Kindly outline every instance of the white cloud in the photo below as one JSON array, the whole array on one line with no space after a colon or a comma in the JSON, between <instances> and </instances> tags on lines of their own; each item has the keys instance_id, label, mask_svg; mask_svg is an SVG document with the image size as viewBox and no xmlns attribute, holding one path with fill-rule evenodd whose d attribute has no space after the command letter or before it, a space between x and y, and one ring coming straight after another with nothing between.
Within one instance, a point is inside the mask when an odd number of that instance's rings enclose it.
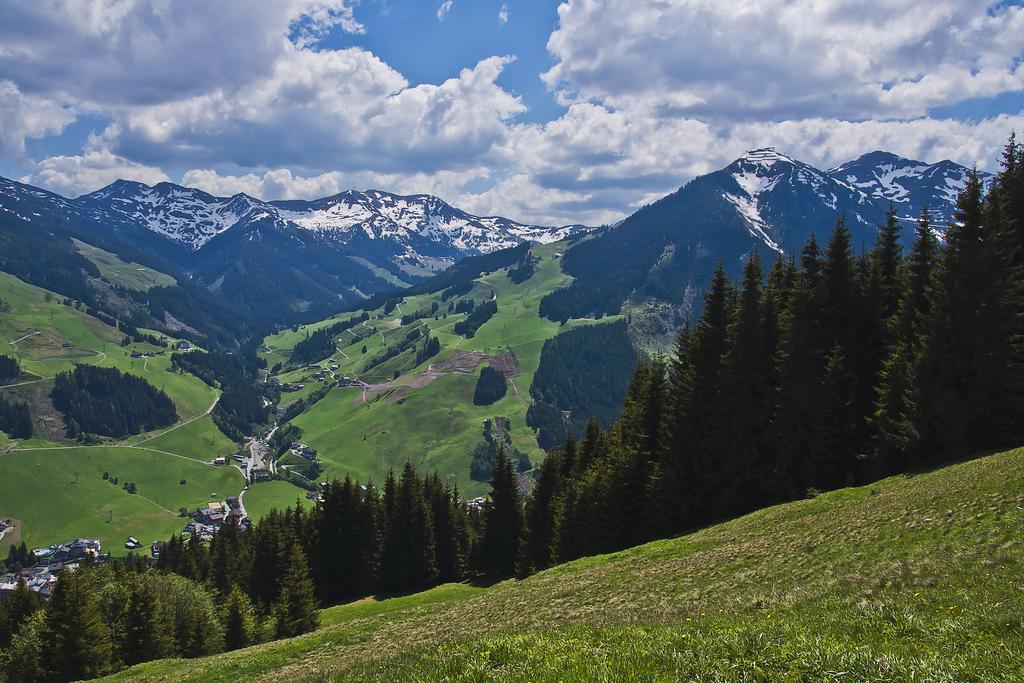
<instances>
[{"instance_id":1,"label":"white cloud","mask_svg":"<svg viewBox=\"0 0 1024 683\"><path fill-rule=\"evenodd\" d=\"M489 171L482 167L459 172L444 172L428 174L415 173L411 174L345 173L334 171L312 176L294 175L290 169L274 169L261 174L223 175L212 169L192 169L182 175L181 184L202 189L214 195L227 196L241 192L263 200L302 199L314 199L339 193L349 189L365 190L378 189L401 194L427 193L446 198L458 196L459 189L472 180L486 178Z\"/></svg>"},{"instance_id":2,"label":"white cloud","mask_svg":"<svg viewBox=\"0 0 1024 683\"><path fill-rule=\"evenodd\" d=\"M507 4L503 4L499 10L498 15L499 23L504 24L508 22L510 17L510 11Z\"/></svg>"},{"instance_id":3,"label":"white cloud","mask_svg":"<svg viewBox=\"0 0 1024 683\"><path fill-rule=\"evenodd\" d=\"M438 85L422 84L410 88L404 77L367 51L357 48L333 51L315 51L293 48L266 78L242 90L216 92L172 103L134 108L103 133L101 144L124 156L151 163L195 164L205 166L232 164L245 168L289 167L300 170L373 170L381 173L450 170L481 164L508 135L510 119L525 109L521 101L495 83L510 57L491 57Z\"/></svg>"},{"instance_id":4,"label":"white cloud","mask_svg":"<svg viewBox=\"0 0 1024 683\"><path fill-rule=\"evenodd\" d=\"M26 160L25 138L35 138L58 133L75 118L74 112L47 98L23 94L13 82L0 80L0 157L19 162Z\"/></svg>"},{"instance_id":5,"label":"white cloud","mask_svg":"<svg viewBox=\"0 0 1024 683\"><path fill-rule=\"evenodd\" d=\"M114 155L108 150L94 150L79 156L53 156L39 163L28 176L21 178L21 182L39 186L69 197L73 197L96 190L118 179L127 179L152 184L168 180L166 174L158 168L142 165Z\"/></svg>"},{"instance_id":6,"label":"white cloud","mask_svg":"<svg viewBox=\"0 0 1024 683\"><path fill-rule=\"evenodd\" d=\"M443 21L448 13L452 8L454 4L454 0L444 0L438 8L436 14L438 20Z\"/></svg>"},{"instance_id":7,"label":"white cloud","mask_svg":"<svg viewBox=\"0 0 1024 683\"><path fill-rule=\"evenodd\" d=\"M161 168L188 168L181 181L218 194L248 193L266 199L308 198L373 187L402 193L431 192L467 210L539 223L607 223L754 148L768 144L824 168L878 148L931 162L944 158L992 170L1010 128L1024 129L1024 115L993 117L975 122L927 118L930 107L1024 88L1020 35L1024 34L1024 7L949 0L660 0L641 4L624 0L568 0L559 7L560 24L547 43L556 63L543 77L568 110L545 125L519 121L526 105L497 82L510 57L492 56L439 83L410 85L406 77L366 49L327 49L317 42L334 31L364 32L353 11L356 0L283 0L279 2L179 0L80 0L40 0L34 3L0 0L0 160L26 162L24 140L59 133L80 111L111 120L109 126L87 143L81 155L47 158L27 177L68 194L92 190L121 175L149 181L163 179ZM436 9L439 20L454 6L447 0ZM508 20L508 5L501 6L499 22Z\"/></svg>"},{"instance_id":8,"label":"white cloud","mask_svg":"<svg viewBox=\"0 0 1024 683\"><path fill-rule=\"evenodd\" d=\"M636 3L631 0L572 0L559 6L560 26L549 38L548 47L558 63L542 77L564 102L599 101L615 108L653 108L662 116L692 116L734 120L774 120L820 116L849 119L918 117L930 107L971 98L1024 89L1024 67L1021 63L1024 7L996 3L955 0L761 0L757 2L710 0L664 0L654 3Z\"/></svg>"},{"instance_id":9,"label":"white cloud","mask_svg":"<svg viewBox=\"0 0 1024 683\"><path fill-rule=\"evenodd\" d=\"M305 45L336 27L354 32L363 29L353 16L351 0L276 0L263 2L247 0L174 0L43 0L36 2L0 0L0 78L13 81L26 93L47 94L62 101L106 106L161 103L228 87L240 87L269 73L292 44L289 37Z\"/></svg>"}]
</instances>

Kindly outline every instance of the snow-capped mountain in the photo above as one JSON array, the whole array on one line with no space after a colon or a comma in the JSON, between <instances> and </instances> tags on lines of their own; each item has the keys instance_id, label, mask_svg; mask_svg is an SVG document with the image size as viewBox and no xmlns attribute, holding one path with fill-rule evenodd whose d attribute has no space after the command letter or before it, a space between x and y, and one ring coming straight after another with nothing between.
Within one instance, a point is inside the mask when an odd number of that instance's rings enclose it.
<instances>
[{"instance_id":1,"label":"snow-capped mountain","mask_svg":"<svg viewBox=\"0 0 1024 683\"><path fill-rule=\"evenodd\" d=\"M462 256L488 253L525 242L547 243L564 239L586 230L584 226L545 227L526 225L501 217L478 217L451 206L439 198L429 195L402 196L376 190L363 192L349 191L314 201L270 201L281 220L344 244L392 243L401 247L395 254L395 262L405 269L437 270L450 264Z\"/></svg>"},{"instance_id":2,"label":"snow-capped mountain","mask_svg":"<svg viewBox=\"0 0 1024 683\"><path fill-rule=\"evenodd\" d=\"M941 237L953 217L957 192L963 187L970 170L947 161L929 165L874 152L832 170L821 170L772 149L752 150L724 168L694 179L679 190L634 213L619 224L571 247L563 257L563 269L576 278L571 286L546 298L546 311L556 319L619 313L625 300L671 303L678 324L700 307L701 293L720 261L731 277L738 277L749 254L756 249L769 262L775 254L797 254L813 232L822 245L840 217L845 219L856 249L871 246L892 202L904 225L903 238L908 244L913 238L912 221L916 221L923 206L928 205L934 229Z\"/></svg>"},{"instance_id":3,"label":"snow-capped mountain","mask_svg":"<svg viewBox=\"0 0 1024 683\"><path fill-rule=\"evenodd\" d=\"M323 199L263 202L243 194L219 198L197 189L164 183L153 186L120 180L107 187L70 201L76 206L89 211L108 223L130 224L144 228L195 251L227 231L245 231L254 227L304 230L315 234L320 239L352 247L354 256L367 256L359 252L366 249L374 256L385 256L408 274L419 275L443 269L463 257L490 252L525 242L552 242L586 230L581 226L554 228L525 225L500 217L478 217L453 207L437 197L426 195L401 196L375 190L364 192L348 191Z\"/></svg>"},{"instance_id":4,"label":"snow-capped mountain","mask_svg":"<svg viewBox=\"0 0 1024 683\"><path fill-rule=\"evenodd\" d=\"M769 148L750 151L722 170L711 175L721 186L721 196L737 210L748 225L750 233L774 251L782 253L791 233L803 232L808 222L817 221L818 214L845 215L848 221L852 220L867 226L874 226L877 216L877 203L865 194L831 175Z\"/></svg>"},{"instance_id":5,"label":"snow-capped mountain","mask_svg":"<svg viewBox=\"0 0 1024 683\"><path fill-rule=\"evenodd\" d=\"M221 233L238 225L276 219L274 208L244 194L239 194L225 198L215 197L198 189L188 188L165 182L152 186L130 181L119 180L104 188L71 201L74 205L90 211L105 221L144 227L153 232L195 250L199 249Z\"/></svg>"},{"instance_id":6,"label":"snow-capped mountain","mask_svg":"<svg viewBox=\"0 0 1024 683\"><path fill-rule=\"evenodd\" d=\"M825 234L839 216L843 216L858 242L870 243L877 225L882 223L891 201L901 221L915 222L926 205L935 231L941 236L952 219L958 194L966 184L969 169L947 160L932 164L905 159L886 152L873 152L831 170L823 171L769 148L750 151L722 170L693 181L700 191L716 193L736 210L746 225L750 234L770 249L778 252L799 247L810 229Z\"/></svg>"},{"instance_id":7,"label":"snow-capped mountain","mask_svg":"<svg viewBox=\"0 0 1024 683\"><path fill-rule=\"evenodd\" d=\"M932 164L906 159L887 152L874 151L828 171L829 175L875 199L884 202L893 202L900 217L906 220L916 220L925 206L929 207L929 212L936 227L941 230L949 223L958 193L964 188L969 169L948 160ZM991 178L991 174L979 173L985 179Z\"/></svg>"}]
</instances>

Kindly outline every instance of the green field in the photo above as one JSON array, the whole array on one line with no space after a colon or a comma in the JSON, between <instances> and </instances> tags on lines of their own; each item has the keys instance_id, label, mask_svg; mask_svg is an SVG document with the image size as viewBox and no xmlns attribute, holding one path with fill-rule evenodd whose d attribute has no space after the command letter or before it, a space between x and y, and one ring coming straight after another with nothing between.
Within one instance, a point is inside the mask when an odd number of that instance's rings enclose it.
<instances>
[{"instance_id":1,"label":"green field","mask_svg":"<svg viewBox=\"0 0 1024 683\"><path fill-rule=\"evenodd\" d=\"M194 509L213 499L222 500L229 495L236 495L245 482L239 472L232 467L212 467L187 458L141 448L88 447L51 450L19 451L0 455L0 515L16 517L22 524L22 536L31 548L80 537L95 537L102 541L104 549L122 555L125 538L131 534L147 545L181 531L186 521L178 516L179 507ZM130 495L121 487L124 481L134 482L139 491ZM101 477L105 471L120 481L116 486Z\"/></svg>"},{"instance_id":2,"label":"green field","mask_svg":"<svg viewBox=\"0 0 1024 683\"><path fill-rule=\"evenodd\" d=\"M619 553L582 559L522 580L506 581L485 590L444 587L395 601L367 602L325 610L323 627L313 634L200 660L155 662L120 673L114 680L151 681L317 680L448 681L674 681L1015 681L1024 678L1024 548L1019 536L1024 520L1024 448L913 476L903 476L766 509L680 538L655 542Z\"/></svg>"},{"instance_id":3,"label":"green field","mask_svg":"<svg viewBox=\"0 0 1024 683\"><path fill-rule=\"evenodd\" d=\"M235 496L245 483L237 470L229 467L212 468L200 462L237 451L234 443L220 432L207 414L219 392L192 375L170 372L170 354L132 360L131 352L158 351L158 347L143 343L120 347L122 334L104 323L62 303L62 297L25 283L5 273L0 273L0 296L8 305L0 314L0 353L15 356L30 375L0 390L31 403L38 425L49 425L32 439L15 444L0 433L0 515L12 515L22 522L22 538L33 548L82 536L100 537L106 549L123 553L123 541L130 534L145 542L167 538L185 525L177 515L180 506L194 508L206 502L212 491ZM113 367L144 378L154 386L167 392L176 405L179 425L125 439L122 445L145 446L141 448L94 447L57 450L33 450L65 445L59 415L48 412L48 395L53 375L73 368L77 362ZM140 490L134 496L100 478L104 470L124 481L134 481ZM4 455L8 448L20 449Z\"/></svg>"},{"instance_id":4,"label":"green field","mask_svg":"<svg viewBox=\"0 0 1024 683\"><path fill-rule=\"evenodd\" d=\"M170 452L203 461L209 461L220 456L226 456L238 452L237 446L217 428L211 417L207 415L188 423L164 432L156 437L139 442L147 448Z\"/></svg>"},{"instance_id":5,"label":"green field","mask_svg":"<svg viewBox=\"0 0 1024 683\"><path fill-rule=\"evenodd\" d=\"M51 378L58 373L72 369L79 362L111 367L142 377L156 387L167 392L174 402L180 419L185 420L205 413L217 395L217 391L191 375L169 372L171 352L145 359L131 359L131 352L150 352L162 349L145 343L120 347L123 334L102 322L71 307L62 305L63 297L26 283L6 273L0 272L0 295L10 308L0 313L0 353L17 358L24 370L39 378Z\"/></svg>"},{"instance_id":6,"label":"green field","mask_svg":"<svg viewBox=\"0 0 1024 683\"><path fill-rule=\"evenodd\" d=\"M326 469L323 477L351 475L362 480L381 481L389 468L400 469L408 460L424 471L436 471L470 496L486 492L487 484L469 479L471 452L482 439L483 420L499 415L511 418L513 444L538 463L544 456L525 420L530 388L544 341L573 325L595 321L571 321L565 327L538 316L540 298L571 280L560 269L558 257L566 247L565 243L534 247L533 254L539 259L534 276L524 283L511 283L504 269L479 277L472 292L460 298L488 299L493 291L499 311L468 340L454 334L452 328L466 316L452 313L436 321L431 316L401 327L401 314L428 309L436 300L439 314L445 313L449 302L442 302L440 293L408 297L386 317L380 308L370 312L370 320L334 338L339 349L327 362L339 365L337 373L387 387L364 398L361 389L339 387L293 422L304 430L303 440L318 450ZM491 406L475 406L472 400L477 376L486 359L464 373L448 369L423 387L421 377L430 365L441 366L458 350L490 355L512 352L521 373L513 379L505 397ZM396 346L416 326L423 326L442 343L441 353L417 367L408 351L371 369L367 366L389 345ZM263 356L270 365L286 362L291 349L308 334L356 314L344 315L266 338ZM314 383L310 369L287 370L277 376L283 382L305 382L305 390L281 395L284 404L305 396L321 385Z\"/></svg>"},{"instance_id":7,"label":"green field","mask_svg":"<svg viewBox=\"0 0 1024 683\"><path fill-rule=\"evenodd\" d=\"M306 490L285 481L277 480L252 484L244 494L243 501L248 516L255 521L260 519L273 509L282 510L286 508L293 508L298 499L304 507L311 508L314 504L307 496Z\"/></svg>"},{"instance_id":8,"label":"green field","mask_svg":"<svg viewBox=\"0 0 1024 683\"><path fill-rule=\"evenodd\" d=\"M112 253L73 239L77 250L86 258L95 264L99 270L102 278L111 284L139 291L145 291L158 286L176 286L176 280L172 277L133 262L124 261Z\"/></svg>"}]
</instances>

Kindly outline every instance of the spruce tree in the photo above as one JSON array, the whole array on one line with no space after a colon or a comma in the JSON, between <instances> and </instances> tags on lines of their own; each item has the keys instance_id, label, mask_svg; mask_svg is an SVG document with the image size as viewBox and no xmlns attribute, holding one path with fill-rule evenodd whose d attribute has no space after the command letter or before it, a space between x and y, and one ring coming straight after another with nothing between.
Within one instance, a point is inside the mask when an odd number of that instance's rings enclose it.
<instances>
[{"instance_id":1,"label":"spruce tree","mask_svg":"<svg viewBox=\"0 0 1024 683\"><path fill-rule=\"evenodd\" d=\"M139 580L130 590L125 614L124 631L119 643L121 659L127 666L159 658L163 655L162 646L162 637L158 629L158 609L157 598L149 581Z\"/></svg>"},{"instance_id":2,"label":"spruce tree","mask_svg":"<svg viewBox=\"0 0 1024 683\"><path fill-rule=\"evenodd\" d=\"M770 360L765 350L766 339L761 298L762 269L759 255L755 251L747 261L744 271L743 285L729 325L729 349L725 355L714 403L715 416L708 447L704 454L702 486L716 493L715 500L702 516L704 520L730 515L760 505L769 495L763 488L765 474L769 469L769 424L772 394L770 383Z\"/></svg>"},{"instance_id":3,"label":"spruce tree","mask_svg":"<svg viewBox=\"0 0 1024 683\"><path fill-rule=\"evenodd\" d=\"M109 630L103 622L97 602L97 593L89 584L91 567L81 567L74 572L62 571L47 606L43 640L48 647L43 663L51 678L62 680L77 680L99 677L112 669L114 653Z\"/></svg>"},{"instance_id":4,"label":"spruce tree","mask_svg":"<svg viewBox=\"0 0 1024 683\"><path fill-rule=\"evenodd\" d=\"M666 435L657 467L657 478L651 484L650 500L654 510L648 515L656 532L663 535L680 531L688 527L712 505L713 493L702 485L709 465L706 454L706 438L714 417L714 404L719 376L727 346L730 287L723 265L719 263L706 296L701 317L692 332L681 334L677 342L676 356L671 368L664 428Z\"/></svg>"},{"instance_id":5,"label":"spruce tree","mask_svg":"<svg viewBox=\"0 0 1024 683\"><path fill-rule=\"evenodd\" d=\"M828 356L822 381L822 400L818 413L818 434L821 442L813 452L814 459L807 463L807 481L812 487L822 490L828 490L852 483L855 475L854 445L856 421L853 408L853 398L850 388L850 382L842 351L837 344Z\"/></svg>"},{"instance_id":6,"label":"spruce tree","mask_svg":"<svg viewBox=\"0 0 1024 683\"><path fill-rule=\"evenodd\" d=\"M224 605L225 649L230 651L246 647L256 641L255 613L250 599L238 586L234 586L228 595Z\"/></svg>"},{"instance_id":7,"label":"spruce tree","mask_svg":"<svg viewBox=\"0 0 1024 683\"><path fill-rule=\"evenodd\" d=\"M315 630L319 625L319 616L314 587L305 555L298 543L294 543L289 554L289 560L281 584L280 595L274 607L276 637L281 638L291 637Z\"/></svg>"},{"instance_id":8,"label":"spruce tree","mask_svg":"<svg viewBox=\"0 0 1024 683\"><path fill-rule=\"evenodd\" d=\"M492 576L509 576L515 573L522 527L522 511L515 472L512 462L504 448L501 448L494 466L488 502L484 510L484 535L482 541L484 567Z\"/></svg>"},{"instance_id":9,"label":"spruce tree","mask_svg":"<svg viewBox=\"0 0 1024 683\"><path fill-rule=\"evenodd\" d=\"M524 508L523 523L523 535L518 563L518 574L523 575L549 568L554 564L556 557L557 500L562 488L561 470L563 454L563 448L556 448L546 456L540 467L539 475Z\"/></svg>"},{"instance_id":10,"label":"spruce tree","mask_svg":"<svg viewBox=\"0 0 1024 683\"><path fill-rule=\"evenodd\" d=\"M38 594L29 590L24 581L19 578L15 590L8 596L6 604L0 605L0 648L5 648L10 645L14 637L19 631L22 625L37 611L42 607L42 601Z\"/></svg>"}]
</instances>

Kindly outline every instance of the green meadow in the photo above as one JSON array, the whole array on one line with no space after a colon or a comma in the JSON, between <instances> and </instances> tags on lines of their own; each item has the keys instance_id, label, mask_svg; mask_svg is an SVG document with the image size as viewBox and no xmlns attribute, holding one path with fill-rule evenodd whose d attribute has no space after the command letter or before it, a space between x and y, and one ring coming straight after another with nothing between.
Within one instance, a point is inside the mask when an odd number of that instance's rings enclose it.
<instances>
[{"instance_id":1,"label":"green meadow","mask_svg":"<svg viewBox=\"0 0 1024 683\"><path fill-rule=\"evenodd\" d=\"M172 277L130 261L125 261L113 254L99 248L73 239L76 248L83 256L95 264L99 270L103 279L113 285L141 291L145 291L158 286L172 286L176 285L176 280Z\"/></svg>"},{"instance_id":2,"label":"green meadow","mask_svg":"<svg viewBox=\"0 0 1024 683\"><path fill-rule=\"evenodd\" d=\"M105 549L124 554L123 540L131 534L145 543L167 538L185 525L177 513L180 507L196 508L209 500L210 494L237 495L245 481L234 467L212 467L202 462L237 451L237 446L218 429L207 413L220 393L193 376L170 371L170 349L162 356L131 359L131 353L162 350L146 343L119 346L124 335L102 322L62 303L62 297L25 283L5 273L0 273L0 297L7 303L0 315L0 353L16 357L29 375L0 390L33 405L34 412L45 411L53 375L84 363L116 368L143 378L172 397L180 420L176 426L124 439L123 446L75 447L64 442L59 417L51 413L39 419L52 427L29 440L16 443L0 433L0 515L15 516L22 524L22 537L32 548L83 536L101 538ZM136 483L137 494L128 494L121 486L126 480ZM102 479L103 471L120 481L116 486ZM136 266L115 261L129 272Z\"/></svg>"},{"instance_id":3,"label":"green meadow","mask_svg":"<svg viewBox=\"0 0 1024 683\"><path fill-rule=\"evenodd\" d=\"M304 507L312 508L314 504L307 496L306 490L282 480L271 481L252 484L244 494L243 501L247 513L254 521L258 520L274 509L282 510L286 508L294 508L297 501Z\"/></svg>"},{"instance_id":4,"label":"green meadow","mask_svg":"<svg viewBox=\"0 0 1024 683\"><path fill-rule=\"evenodd\" d=\"M489 587L447 586L393 600L368 600L324 610L322 627L312 634L202 659L157 661L122 672L111 680L223 682L239 680L310 681L677 681L1018 681L1024 676L1024 546L1019 537L1024 518L1024 448L912 476L903 476L773 507L687 535L608 555L584 558L521 580L506 581Z\"/></svg>"},{"instance_id":5,"label":"green meadow","mask_svg":"<svg viewBox=\"0 0 1024 683\"><path fill-rule=\"evenodd\" d=\"M359 388L337 388L292 422L304 430L303 440L317 449L325 466L325 477L350 475L361 480L381 481L389 468L400 469L407 460L423 471L436 471L469 495L481 495L488 486L468 478L472 451L482 440L484 420L499 415L511 418L513 444L537 463L544 457L526 420L530 388L545 340L577 324L594 324L593 320L574 320L562 326L537 315L542 296L571 281L561 270L559 257L567 245L553 244L533 248L537 262L534 275L524 283L511 283L505 269L477 277L472 292L461 297L483 301L495 295L499 311L469 339L454 334L453 328L466 314L446 314L449 302L442 302L440 293L407 297L386 316L381 308L370 312L370 320L334 337L338 350L326 363L339 365L338 374L387 387L364 396ZM511 352L521 373L511 380L507 395L491 406L475 406L472 399L477 378L486 360L467 371L441 369L434 380L425 384L420 376L431 366L442 367L455 351L477 352L488 356ZM389 346L395 347L417 325L441 341L440 354L418 365L409 351L371 368L372 363ZM263 355L270 364L285 363L292 347L314 331L356 315L351 313L266 338ZM304 391L282 394L283 405L304 396L320 386L311 379L314 372L301 367L277 375L282 382L305 382ZM401 326L401 315L429 309L437 301L439 319L428 317Z\"/></svg>"},{"instance_id":6,"label":"green meadow","mask_svg":"<svg viewBox=\"0 0 1024 683\"><path fill-rule=\"evenodd\" d=\"M19 451L0 455L0 515L16 517L22 524L22 537L31 548L80 537L95 537L102 541L104 549L124 555L123 543L129 534L147 544L179 532L187 522L177 515L180 507L194 509L211 500L222 500L229 495L236 495L245 482L235 468L210 466L185 457L141 448L105 447L81 447L49 450ZM134 482L138 493L130 494L122 487L125 482Z\"/></svg>"}]
</instances>

